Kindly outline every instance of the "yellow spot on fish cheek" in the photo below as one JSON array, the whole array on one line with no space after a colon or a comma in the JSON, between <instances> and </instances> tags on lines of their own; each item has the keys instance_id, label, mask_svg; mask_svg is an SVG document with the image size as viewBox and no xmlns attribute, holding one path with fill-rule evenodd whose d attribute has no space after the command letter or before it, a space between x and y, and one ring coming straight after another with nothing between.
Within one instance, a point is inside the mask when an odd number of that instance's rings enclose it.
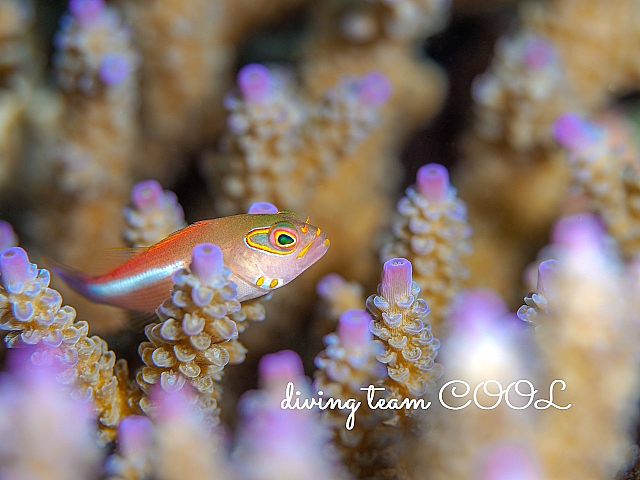
<instances>
[{"instance_id":1,"label":"yellow spot on fish cheek","mask_svg":"<svg viewBox=\"0 0 640 480\"><path fill-rule=\"evenodd\" d=\"M262 276L258 278L256 282L256 285L260 287L261 286L262 286L265 280L264 276Z\"/></svg>"},{"instance_id":2,"label":"yellow spot on fish cheek","mask_svg":"<svg viewBox=\"0 0 640 480\"><path fill-rule=\"evenodd\" d=\"M274 289L278 284L279 283L277 279L273 279L270 283L269 288Z\"/></svg>"}]
</instances>

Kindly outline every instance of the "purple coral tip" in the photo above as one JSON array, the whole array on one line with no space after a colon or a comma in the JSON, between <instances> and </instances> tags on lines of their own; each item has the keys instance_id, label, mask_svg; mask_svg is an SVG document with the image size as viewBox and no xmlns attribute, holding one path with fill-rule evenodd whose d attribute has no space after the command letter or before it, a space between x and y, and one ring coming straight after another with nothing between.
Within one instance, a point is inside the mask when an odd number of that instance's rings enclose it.
<instances>
[{"instance_id":1,"label":"purple coral tip","mask_svg":"<svg viewBox=\"0 0 640 480\"><path fill-rule=\"evenodd\" d=\"M603 224L600 218L595 215L590 213L566 216L560 219L554 227L552 236L554 243L562 247L573 249L581 249L592 250L602 245L606 232Z\"/></svg>"},{"instance_id":2,"label":"purple coral tip","mask_svg":"<svg viewBox=\"0 0 640 480\"><path fill-rule=\"evenodd\" d=\"M574 113L568 112L557 117L552 126L552 135L560 145L570 150L575 152L583 150L593 146L602 140L605 132L604 129Z\"/></svg>"},{"instance_id":3,"label":"purple coral tip","mask_svg":"<svg viewBox=\"0 0 640 480\"><path fill-rule=\"evenodd\" d=\"M100 65L99 71L98 73L99 77L104 84L110 86L116 86L124 82L127 78L131 70L131 65L129 60L123 55L114 53L110 53L105 55Z\"/></svg>"},{"instance_id":4,"label":"purple coral tip","mask_svg":"<svg viewBox=\"0 0 640 480\"><path fill-rule=\"evenodd\" d=\"M278 213L279 209L274 205L268 202L254 202L250 207L247 214L274 214Z\"/></svg>"},{"instance_id":5,"label":"purple coral tip","mask_svg":"<svg viewBox=\"0 0 640 480\"><path fill-rule=\"evenodd\" d=\"M539 69L549 65L555 60L555 49L552 43L541 37L537 36L533 36L525 43L524 57L524 61L527 66L533 69Z\"/></svg>"},{"instance_id":6,"label":"purple coral tip","mask_svg":"<svg viewBox=\"0 0 640 480\"><path fill-rule=\"evenodd\" d=\"M494 449L488 456L486 461L482 479L485 480L510 480L515 478L523 480L535 480L540 478L527 452L517 446L507 445Z\"/></svg>"},{"instance_id":7,"label":"purple coral tip","mask_svg":"<svg viewBox=\"0 0 640 480\"><path fill-rule=\"evenodd\" d=\"M450 188L449 175L448 171L443 165L432 163L423 166L418 170L417 177L417 187L419 192L431 202L439 202L446 199Z\"/></svg>"},{"instance_id":8,"label":"purple coral tip","mask_svg":"<svg viewBox=\"0 0 640 480\"><path fill-rule=\"evenodd\" d=\"M487 289L475 289L461 292L454 301L451 308L450 319L451 324L458 330L468 333L480 333L492 328L496 325L496 321L506 316L509 312L508 308L502 298L496 293Z\"/></svg>"},{"instance_id":9,"label":"purple coral tip","mask_svg":"<svg viewBox=\"0 0 640 480\"><path fill-rule=\"evenodd\" d=\"M407 299L411 295L412 283L412 265L409 260L402 258L393 258L384 263L383 268L381 286L381 294L388 302L393 303Z\"/></svg>"},{"instance_id":10,"label":"purple coral tip","mask_svg":"<svg viewBox=\"0 0 640 480\"><path fill-rule=\"evenodd\" d=\"M92 21L98 17L105 7L105 4L104 0L70 0L69 5L69 9L74 17L81 22Z\"/></svg>"},{"instance_id":11,"label":"purple coral tip","mask_svg":"<svg viewBox=\"0 0 640 480\"><path fill-rule=\"evenodd\" d=\"M536 288L538 293L547 296L549 292L549 288L557 271L559 266L559 262L554 259L550 259L543 262L541 262L538 268L537 286Z\"/></svg>"},{"instance_id":12,"label":"purple coral tip","mask_svg":"<svg viewBox=\"0 0 640 480\"><path fill-rule=\"evenodd\" d=\"M151 179L139 182L132 188L131 199L136 208L142 211L146 211L161 208L164 195L162 187L156 180Z\"/></svg>"},{"instance_id":13,"label":"purple coral tip","mask_svg":"<svg viewBox=\"0 0 640 480\"><path fill-rule=\"evenodd\" d=\"M342 313L339 319L338 328L338 335L341 343L347 348L360 349L366 348L373 339L373 336L369 329L369 325L372 319L369 313L360 309L349 309Z\"/></svg>"},{"instance_id":14,"label":"purple coral tip","mask_svg":"<svg viewBox=\"0 0 640 480\"><path fill-rule=\"evenodd\" d=\"M13 229L11 225L7 221L0 220L0 251L4 250L8 248L16 246L17 242L17 238Z\"/></svg>"},{"instance_id":15,"label":"purple coral tip","mask_svg":"<svg viewBox=\"0 0 640 480\"><path fill-rule=\"evenodd\" d=\"M219 277L223 272L224 267L223 260L223 256L220 248L213 244L207 243L203 243L196 246L193 251L192 260L190 267L191 271L199 278L202 283L209 284L213 282L214 278Z\"/></svg>"},{"instance_id":16,"label":"purple coral tip","mask_svg":"<svg viewBox=\"0 0 640 480\"><path fill-rule=\"evenodd\" d=\"M331 273L322 277L318 282L316 286L316 290L319 296L324 298L329 297L335 294L341 286L343 286L346 282L343 277L336 273Z\"/></svg>"},{"instance_id":17,"label":"purple coral tip","mask_svg":"<svg viewBox=\"0 0 640 480\"><path fill-rule=\"evenodd\" d=\"M296 353L290 350L284 350L276 353L263 356L259 363L259 371L261 383L266 386L293 381L304 376L304 371L301 359Z\"/></svg>"},{"instance_id":18,"label":"purple coral tip","mask_svg":"<svg viewBox=\"0 0 640 480\"><path fill-rule=\"evenodd\" d=\"M387 102L392 93L392 84L386 75L378 71L368 73L362 80L359 95L360 102L367 106L373 107L377 107Z\"/></svg>"},{"instance_id":19,"label":"purple coral tip","mask_svg":"<svg viewBox=\"0 0 640 480\"><path fill-rule=\"evenodd\" d=\"M118 426L118 439L120 451L126 456L146 451L151 447L153 428L151 421L147 417L136 415L129 415L122 420Z\"/></svg>"},{"instance_id":20,"label":"purple coral tip","mask_svg":"<svg viewBox=\"0 0 640 480\"><path fill-rule=\"evenodd\" d=\"M271 92L273 77L268 68L260 64L248 64L241 69L237 76L237 83L244 99L250 102L259 102L265 100Z\"/></svg>"},{"instance_id":21,"label":"purple coral tip","mask_svg":"<svg viewBox=\"0 0 640 480\"><path fill-rule=\"evenodd\" d=\"M30 263L27 255L24 249L17 247L11 247L0 252L0 273L2 285L8 290L12 292L15 290L22 290L24 284L34 279L37 275L36 268Z\"/></svg>"}]
</instances>

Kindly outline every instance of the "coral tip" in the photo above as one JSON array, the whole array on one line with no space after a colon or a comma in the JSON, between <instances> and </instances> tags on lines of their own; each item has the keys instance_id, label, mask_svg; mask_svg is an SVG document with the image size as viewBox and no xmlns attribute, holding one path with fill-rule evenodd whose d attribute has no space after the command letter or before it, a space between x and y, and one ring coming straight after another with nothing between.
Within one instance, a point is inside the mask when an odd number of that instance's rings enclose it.
<instances>
[{"instance_id":1,"label":"coral tip","mask_svg":"<svg viewBox=\"0 0 640 480\"><path fill-rule=\"evenodd\" d=\"M267 202L254 202L250 207L247 213L250 214L276 214L280 210L276 206L271 203Z\"/></svg>"},{"instance_id":2,"label":"coral tip","mask_svg":"<svg viewBox=\"0 0 640 480\"><path fill-rule=\"evenodd\" d=\"M432 163L423 166L418 170L417 177L417 187L419 192L430 201L435 202L446 200L450 185L449 180L449 174L446 168L440 164Z\"/></svg>"},{"instance_id":3,"label":"coral tip","mask_svg":"<svg viewBox=\"0 0 640 480\"><path fill-rule=\"evenodd\" d=\"M285 383L304 376L304 372L302 362L299 356L294 352L290 350L284 350L276 353L263 356L259 363L259 372L262 385L272 385L284 382Z\"/></svg>"},{"instance_id":4,"label":"coral tip","mask_svg":"<svg viewBox=\"0 0 640 480\"><path fill-rule=\"evenodd\" d=\"M604 133L604 129L586 120L574 113L568 112L557 117L552 126L552 132L553 136L559 144L568 149L574 151L582 150L590 147L602 140Z\"/></svg>"},{"instance_id":5,"label":"coral tip","mask_svg":"<svg viewBox=\"0 0 640 480\"><path fill-rule=\"evenodd\" d=\"M409 260L402 258L393 258L384 263L381 284L381 294L388 302L393 303L405 300L410 296L412 285L412 265Z\"/></svg>"},{"instance_id":6,"label":"coral tip","mask_svg":"<svg viewBox=\"0 0 640 480\"><path fill-rule=\"evenodd\" d=\"M35 279L37 272L34 266L30 263L25 250L19 247L11 247L0 252L0 272L2 285L11 292L21 290L25 283Z\"/></svg>"},{"instance_id":7,"label":"coral tip","mask_svg":"<svg viewBox=\"0 0 640 480\"><path fill-rule=\"evenodd\" d=\"M251 102L259 102L265 100L268 96L271 90L272 80L272 75L268 68L263 65L257 64L249 64L243 67L239 72L237 76L237 83L244 99Z\"/></svg>"},{"instance_id":8,"label":"coral tip","mask_svg":"<svg viewBox=\"0 0 640 480\"><path fill-rule=\"evenodd\" d=\"M215 245L208 243L203 243L196 246L193 251L192 260L190 267L191 271L199 278L202 283L209 284L213 282L214 278L222 275L224 266L222 251Z\"/></svg>"},{"instance_id":9,"label":"coral tip","mask_svg":"<svg viewBox=\"0 0 640 480\"><path fill-rule=\"evenodd\" d=\"M372 320L371 315L365 311L360 309L349 309L342 313L339 319L338 326L338 335L341 343L348 348L361 349L366 348L373 339L373 334L369 331L369 326Z\"/></svg>"},{"instance_id":10,"label":"coral tip","mask_svg":"<svg viewBox=\"0 0 640 480\"><path fill-rule=\"evenodd\" d=\"M105 3L104 0L70 0L69 5L69 9L74 17L81 22L89 22L94 20L98 17L105 7Z\"/></svg>"},{"instance_id":11,"label":"coral tip","mask_svg":"<svg viewBox=\"0 0 640 480\"><path fill-rule=\"evenodd\" d=\"M127 78L131 70L131 66L129 61L124 55L113 53L108 53L103 59L100 65L99 72L99 76L103 83L109 86L116 86L124 82Z\"/></svg>"},{"instance_id":12,"label":"coral tip","mask_svg":"<svg viewBox=\"0 0 640 480\"><path fill-rule=\"evenodd\" d=\"M368 73L362 80L359 95L359 100L364 104L368 106L375 107L382 105L389 99L392 93L392 84L386 75L381 72L375 71Z\"/></svg>"},{"instance_id":13,"label":"coral tip","mask_svg":"<svg viewBox=\"0 0 640 480\"><path fill-rule=\"evenodd\" d=\"M132 201L136 208L142 211L147 211L159 208L162 206L163 194L162 186L155 180L150 179L139 182L133 187L131 195Z\"/></svg>"}]
</instances>

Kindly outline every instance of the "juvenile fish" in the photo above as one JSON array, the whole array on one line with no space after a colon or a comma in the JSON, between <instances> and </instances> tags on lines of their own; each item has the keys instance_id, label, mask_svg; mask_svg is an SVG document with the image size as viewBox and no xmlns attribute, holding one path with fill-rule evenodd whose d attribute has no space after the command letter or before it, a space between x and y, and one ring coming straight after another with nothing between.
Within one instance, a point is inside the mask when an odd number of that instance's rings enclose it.
<instances>
[{"instance_id":1,"label":"juvenile fish","mask_svg":"<svg viewBox=\"0 0 640 480\"><path fill-rule=\"evenodd\" d=\"M70 287L92 301L145 312L153 312L169 295L173 285L172 276L176 270L190 266L193 247L201 243L213 243L221 249L225 265L233 272L230 278L237 286L238 300L243 301L261 296L290 282L322 257L329 248L329 241L321 230L291 212L279 212L275 214L243 214L198 222L179 230L153 246L143 249L136 255L106 274L92 276L59 264L54 263L51 269L63 278Z\"/></svg>"}]
</instances>

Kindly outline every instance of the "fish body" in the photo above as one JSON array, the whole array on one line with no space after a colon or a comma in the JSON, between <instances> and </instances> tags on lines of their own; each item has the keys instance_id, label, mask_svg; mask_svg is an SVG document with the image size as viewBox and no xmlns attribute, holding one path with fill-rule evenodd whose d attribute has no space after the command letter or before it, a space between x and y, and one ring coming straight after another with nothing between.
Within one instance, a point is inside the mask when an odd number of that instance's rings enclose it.
<instances>
[{"instance_id":1,"label":"fish body","mask_svg":"<svg viewBox=\"0 0 640 480\"><path fill-rule=\"evenodd\" d=\"M177 270L188 267L191 262L193 248L200 243L213 243L221 249L225 265L233 272L230 278L237 286L238 300L243 301L259 297L290 282L324 255L329 247L329 241L320 229L309 224L292 212L279 212L275 214L244 214L197 222L176 232L154 245L145 249L121 265L102 275L91 276L59 264L53 265L52 270L63 278L70 287L93 301L139 311L152 312L169 296L173 285L172 276Z\"/></svg>"}]
</instances>

